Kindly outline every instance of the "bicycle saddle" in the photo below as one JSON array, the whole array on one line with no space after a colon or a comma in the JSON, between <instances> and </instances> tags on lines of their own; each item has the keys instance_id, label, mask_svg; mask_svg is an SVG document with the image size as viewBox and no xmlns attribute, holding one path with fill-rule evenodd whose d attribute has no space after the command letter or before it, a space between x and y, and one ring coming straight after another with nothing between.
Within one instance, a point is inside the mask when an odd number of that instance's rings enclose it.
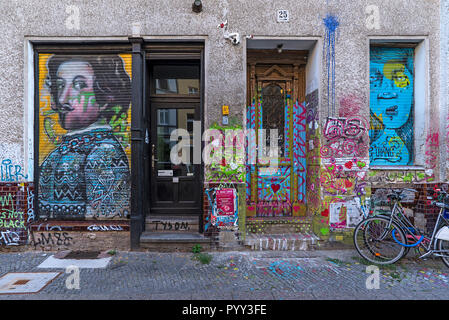
<instances>
[{"instance_id":1,"label":"bicycle saddle","mask_svg":"<svg viewBox=\"0 0 449 320\"><path fill-rule=\"evenodd\" d=\"M390 194L389 194L386 196L390 199L400 200L406 197L405 196L403 193L405 191L407 191L416 193L418 191L414 189L403 188L405 189L392 189Z\"/></svg>"},{"instance_id":2,"label":"bicycle saddle","mask_svg":"<svg viewBox=\"0 0 449 320\"><path fill-rule=\"evenodd\" d=\"M402 194L402 190L397 190L393 189L387 196L388 199L395 200L399 200L403 197Z\"/></svg>"}]
</instances>

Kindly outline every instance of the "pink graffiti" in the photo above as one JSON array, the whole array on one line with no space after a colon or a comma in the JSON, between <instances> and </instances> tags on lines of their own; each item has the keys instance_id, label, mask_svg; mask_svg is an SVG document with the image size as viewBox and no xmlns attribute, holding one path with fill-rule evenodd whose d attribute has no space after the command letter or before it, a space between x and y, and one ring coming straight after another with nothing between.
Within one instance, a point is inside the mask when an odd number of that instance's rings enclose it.
<instances>
[{"instance_id":1,"label":"pink graffiti","mask_svg":"<svg viewBox=\"0 0 449 320\"><path fill-rule=\"evenodd\" d=\"M434 132L429 134L426 139L426 153L425 151L426 159L426 166L428 169L432 169L436 168L439 145L439 136L438 132Z\"/></svg>"},{"instance_id":2,"label":"pink graffiti","mask_svg":"<svg viewBox=\"0 0 449 320\"><path fill-rule=\"evenodd\" d=\"M350 117L359 113L362 103L360 99L356 96L352 94L347 96L340 99L340 103L339 116L342 117Z\"/></svg>"},{"instance_id":3,"label":"pink graffiti","mask_svg":"<svg viewBox=\"0 0 449 320\"><path fill-rule=\"evenodd\" d=\"M320 153L323 158L332 158L352 156L365 156L368 149L368 145L367 141L369 127L367 121L359 117L343 118L344 117L334 118L329 117L326 122L323 134L328 141L320 148Z\"/></svg>"},{"instance_id":4,"label":"pink graffiti","mask_svg":"<svg viewBox=\"0 0 449 320\"><path fill-rule=\"evenodd\" d=\"M356 159L351 160L342 165L337 165L334 163L324 166L320 174L320 181L325 194L334 195L356 194L360 196L364 195L366 184L365 182L366 176L365 172L359 172L351 170L356 167L362 169L364 166L364 162ZM347 169L352 171L344 170Z\"/></svg>"}]
</instances>

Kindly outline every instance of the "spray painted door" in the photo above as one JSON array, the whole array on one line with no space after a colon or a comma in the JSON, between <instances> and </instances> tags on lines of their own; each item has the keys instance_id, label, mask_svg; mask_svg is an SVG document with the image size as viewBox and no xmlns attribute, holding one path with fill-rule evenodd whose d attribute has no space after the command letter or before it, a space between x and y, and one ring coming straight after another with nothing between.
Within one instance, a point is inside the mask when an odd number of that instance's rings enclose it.
<instances>
[{"instance_id":1,"label":"spray painted door","mask_svg":"<svg viewBox=\"0 0 449 320\"><path fill-rule=\"evenodd\" d=\"M298 63L284 64L252 62L249 66L249 83L252 99L247 111L247 129L253 129L255 134L252 140L256 153L250 140L248 145L247 170L247 211L249 216L270 217L305 215L306 185L306 160L305 146L306 134L305 119L306 113L304 101L304 66ZM270 140L277 139L278 150L276 154L270 153ZM277 136L272 134L277 130Z\"/></svg>"}]
</instances>

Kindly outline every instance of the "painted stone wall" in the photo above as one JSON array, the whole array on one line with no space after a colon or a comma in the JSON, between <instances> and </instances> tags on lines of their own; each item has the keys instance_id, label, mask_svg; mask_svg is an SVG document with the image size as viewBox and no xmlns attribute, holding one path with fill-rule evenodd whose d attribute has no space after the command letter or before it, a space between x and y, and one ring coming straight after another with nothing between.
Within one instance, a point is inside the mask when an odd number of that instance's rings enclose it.
<instances>
[{"instance_id":1,"label":"painted stone wall","mask_svg":"<svg viewBox=\"0 0 449 320\"><path fill-rule=\"evenodd\" d=\"M1 220L2 250L10 249L31 250L122 249L129 249L130 179L131 61L131 54L77 55L39 54L37 71L39 101L37 133L39 173L37 180L37 191L38 218L34 208L35 186L29 180L25 170L11 159L2 159L0 197L2 208Z\"/></svg>"},{"instance_id":2,"label":"painted stone wall","mask_svg":"<svg viewBox=\"0 0 449 320\"><path fill-rule=\"evenodd\" d=\"M129 221L125 220L67 221L45 221L36 218L34 207L35 194L33 183L21 182L16 183L10 182L0 182L0 252L36 250L41 251L76 250L85 250L100 251L109 249L124 250L129 250L130 244Z\"/></svg>"},{"instance_id":3,"label":"painted stone wall","mask_svg":"<svg viewBox=\"0 0 449 320\"><path fill-rule=\"evenodd\" d=\"M441 66L439 71L440 75L440 107L441 113L439 127L439 132L444 132L440 137L441 145L443 146L440 150L440 155L441 163L445 163L445 166L440 166L441 176L445 176L446 180L449 178L449 156L448 158L449 150L449 76L449 4L449 0L444 0L440 2L440 56Z\"/></svg>"},{"instance_id":4,"label":"painted stone wall","mask_svg":"<svg viewBox=\"0 0 449 320\"><path fill-rule=\"evenodd\" d=\"M246 110L245 37L282 37L298 39L317 39L322 46L322 64L317 76L319 89L308 108L307 165L307 195L308 209L315 221L314 231L325 238L333 228L343 230L340 212L345 212L342 202L352 203L351 197L359 195L366 200L372 192L369 188L380 185L384 187L421 184L447 180L447 103L441 103L447 91L446 69L448 56L443 53L448 44L439 46L443 38L447 42L447 1L427 0L407 0L339 1L335 0L303 1L288 0L280 2L265 0L258 1L212 0L203 4L203 13L192 13L190 0L175 6L168 0L164 0L157 6L149 6L145 0L87 2L30 0L25 2L5 2L1 4L0 19L7 26L1 36L4 44L0 49L0 76L4 79L0 97L2 103L0 155L2 160L1 181L6 182L33 182L34 156L45 171L41 204L48 207L47 216L64 217L63 208L52 206L56 199L77 207L79 217L120 218L127 213L117 209L117 203L123 203L126 186L122 183L120 192L113 191L109 198L107 182L90 179L81 188L56 181L61 189L55 189L54 170L69 178L65 168L74 162L54 161L63 165L60 169L47 166L49 157L62 157L63 140L71 135L61 126L58 113L48 114L39 112L41 120L47 122L37 124L40 136L38 155L33 154L34 129L32 120L34 115L33 52L27 41L43 39L69 42L75 40L110 39L124 41L133 33L133 26L137 24L140 35L148 39L205 39L205 128L221 119L221 105L230 105L230 114L243 121ZM417 36L426 41L426 83L425 122L418 147L423 151L415 155L423 158L422 168L400 168L396 170L369 170L370 87L369 64L370 58L369 39L373 37L406 40ZM116 160L124 159L122 150L127 157L128 166L121 162L117 175L111 170L103 175L122 181L119 177L129 175L129 149L118 133L113 131L107 139ZM240 32L242 44L235 46L224 39L222 30L216 26L227 20L230 32ZM88 150L84 149L78 154L91 163L91 171L112 167L87 158ZM289 23L276 22L277 9L289 9L291 16ZM43 90L48 69L44 60L38 68L41 76L38 91ZM46 112L51 113L51 94L47 91L46 100L40 102L39 110L46 105ZM130 65L122 55L127 75L131 78ZM108 126L116 128L109 118ZM108 152L100 148L99 153Z\"/></svg>"},{"instance_id":5,"label":"painted stone wall","mask_svg":"<svg viewBox=\"0 0 449 320\"><path fill-rule=\"evenodd\" d=\"M32 183L10 183L0 182L0 247L14 247L27 244L29 233L28 225L34 221L34 188Z\"/></svg>"}]
</instances>

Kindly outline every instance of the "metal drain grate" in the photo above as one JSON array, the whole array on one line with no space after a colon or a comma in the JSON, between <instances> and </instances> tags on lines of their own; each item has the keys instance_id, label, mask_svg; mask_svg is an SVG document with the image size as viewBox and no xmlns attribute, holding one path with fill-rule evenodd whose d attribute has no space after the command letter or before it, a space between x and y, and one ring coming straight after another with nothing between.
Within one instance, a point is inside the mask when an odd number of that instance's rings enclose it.
<instances>
[{"instance_id":1,"label":"metal drain grate","mask_svg":"<svg viewBox=\"0 0 449 320\"><path fill-rule=\"evenodd\" d=\"M64 256L62 259L97 259L101 252L99 251L71 251L71 252Z\"/></svg>"}]
</instances>

